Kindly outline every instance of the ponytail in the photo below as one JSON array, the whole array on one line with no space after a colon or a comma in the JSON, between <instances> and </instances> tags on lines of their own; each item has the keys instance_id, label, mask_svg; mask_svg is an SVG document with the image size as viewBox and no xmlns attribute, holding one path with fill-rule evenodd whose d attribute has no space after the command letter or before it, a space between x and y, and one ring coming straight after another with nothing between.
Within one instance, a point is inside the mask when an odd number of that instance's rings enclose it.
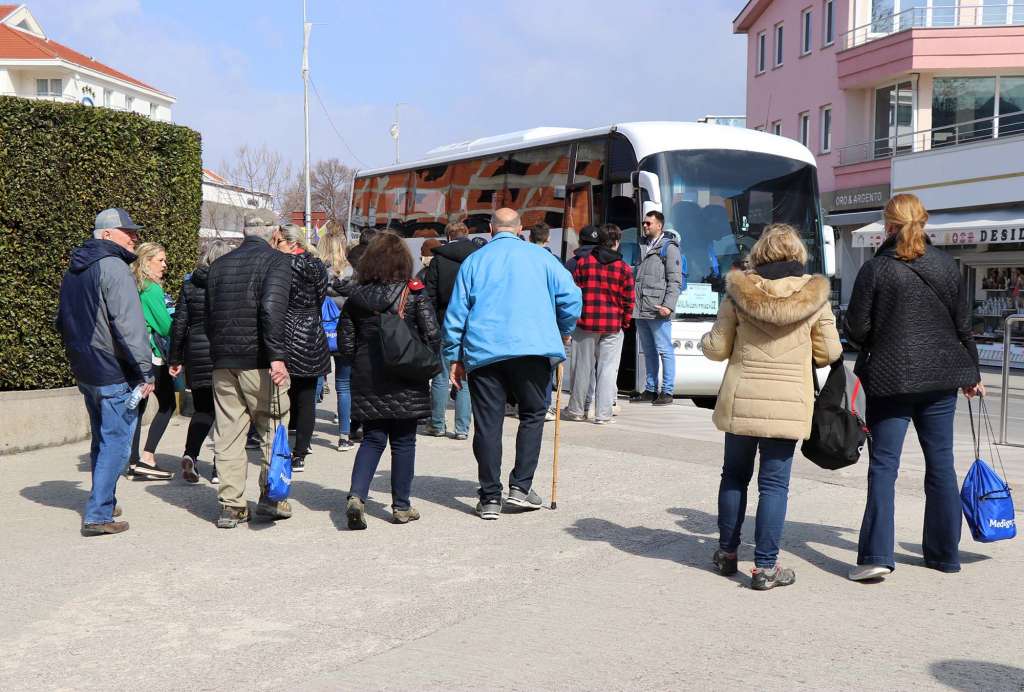
<instances>
[{"instance_id":1,"label":"ponytail","mask_svg":"<svg viewBox=\"0 0 1024 692\"><path fill-rule=\"evenodd\" d=\"M925 254L927 239L925 228L929 215L917 196L911 194L899 194L892 197L886 206L884 213L886 228L897 228L896 237L896 256L900 259L906 261L912 261Z\"/></svg>"}]
</instances>

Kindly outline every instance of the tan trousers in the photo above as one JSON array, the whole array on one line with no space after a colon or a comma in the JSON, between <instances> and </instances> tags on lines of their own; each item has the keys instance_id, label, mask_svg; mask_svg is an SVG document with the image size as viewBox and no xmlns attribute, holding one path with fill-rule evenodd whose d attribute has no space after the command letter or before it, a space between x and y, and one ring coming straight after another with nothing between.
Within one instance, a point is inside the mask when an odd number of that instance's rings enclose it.
<instances>
[{"instance_id":1,"label":"tan trousers","mask_svg":"<svg viewBox=\"0 0 1024 692\"><path fill-rule=\"evenodd\" d=\"M219 501L225 507L246 508L245 490L248 467L248 461L245 447L250 421L254 422L262 441L259 483L262 494L266 485L272 441L278 422L288 425L289 403L287 386L275 387L267 369L246 370L214 369L213 374L213 386L215 401L215 418L214 435L215 461L220 478Z\"/></svg>"}]
</instances>

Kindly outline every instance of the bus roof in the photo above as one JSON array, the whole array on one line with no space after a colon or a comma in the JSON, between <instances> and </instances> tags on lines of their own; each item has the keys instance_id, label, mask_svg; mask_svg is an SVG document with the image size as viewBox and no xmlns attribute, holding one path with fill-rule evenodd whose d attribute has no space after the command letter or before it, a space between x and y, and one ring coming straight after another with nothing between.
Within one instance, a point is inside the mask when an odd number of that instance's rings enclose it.
<instances>
[{"instance_id":1,"label":"bus roof","mask_svg":"<svg viewBox=\"0 0 1024 692\"><path fill-rule=\"evenodd\" d=\"M358 172L358 177L403 171L487 155L497 154L545 145L591 138L616 132L625 136L634 148L638 161L652 154L664 151L683 150L727 149L759 152L799 160L815 166L815 159L808 149L795 140L750 129L704 123L665 121L651 121L619 124L588 129L544 127L457 143L433 149L423 159Z\"/></svg>"}]
</instances>

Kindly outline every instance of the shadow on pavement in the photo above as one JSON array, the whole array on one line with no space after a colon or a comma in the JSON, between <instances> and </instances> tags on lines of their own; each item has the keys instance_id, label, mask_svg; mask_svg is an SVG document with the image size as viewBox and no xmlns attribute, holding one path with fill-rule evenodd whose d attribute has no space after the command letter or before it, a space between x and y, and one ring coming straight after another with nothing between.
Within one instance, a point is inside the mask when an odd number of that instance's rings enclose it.
<instances>
[{"instance_id":1,"label":"shadow on pavement","mask_svg":"<svg viewBox=\"0 0 1024 692\"><path fill-rule=\"evenodd\" d=\"M35 486L23 488L20 492L21 496L29 500L45 506L69 510L84 516L85 506L89 496L89 492L80 487L80 481L53 480L51 481L44 481Z\"/></svg>"},{"instance_id":2,"label":"shadow on pavement","mask_svg":"<svg viewBox=\"0 0 1024 692\"><path fill-rule=\"evenodd\" d=\"M960 550L960 558L961 564L970 564L990 559L990 556L976 553L968 552ZM922 556L922 560L916 564L923 564L923 549L922 545L918 543L900 542L899 546L903 549L918 556Z\"/></svg>"},{"instance_id":3,"label":"shadow on pavement","mask_svg":"<svg viewBox=\"0 0 1024 692\"><path fill-rule=\"evenodd\" d=\"M145 491L167 503L186 510L198 518L210 522L215 522L219 516L220 508L216 486L210 485L205 477L196 484L190 484L185 482L178 477L170 481L146 481Z\"/></svg>"},{"instance_id":4,"label":"shadow on pavement","mask_svg":"<svg viewBox=\"0 0 1024 692\"><path fill-rule=\"evenodd\" d=\"M416 475L413 482L412 503L415 507L416 500L420 499L467 514L474 514L478 497L478 483L449 477ZM390 497L390 475L385 473L377 476L371 486L371 490L386 494ZM469 503L461 498L470 498Z\"/></svg>"},{"instance_id":5,"label":"shadow on pavement","mask_svg":"<svg viewBox=\"0 0 1024 692\"><path fill-rule=\"evenodd\" d=\"M929 667L930 674L939 682L952 689L965 692L1002 690L1009 691L1024 690L1024 668L975 660L951 659L932 663Z\"/></svg>"}]
</instances>

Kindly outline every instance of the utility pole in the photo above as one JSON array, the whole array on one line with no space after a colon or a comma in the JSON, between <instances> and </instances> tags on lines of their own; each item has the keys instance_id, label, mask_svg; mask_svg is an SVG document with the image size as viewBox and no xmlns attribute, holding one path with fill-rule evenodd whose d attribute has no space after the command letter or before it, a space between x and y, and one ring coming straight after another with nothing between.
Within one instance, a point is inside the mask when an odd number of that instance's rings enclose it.
<instances>
[{"instance_id":1,"label":"utility pole","mask_svg":"<svg viewBox=\"0 0 1024 692\"><path fill-rule=\"evenodd\" d=\"M311 201L310 178L309 129L309 58L308 54L310 33L313 25L307 21L306 0L303 0L303 32L304 30L302 61L302 73L304 92L304 179L305 191L304 222L305 230L308 240L311 226Z\"/></svg>"},{"instance_id":2,"label":"utility pole","mask_svg":"<svg viewBox=\"0 0 1024 692\"><path fill-rule=\"evenodd\" d=\"M396 164L400 163L400 133L399 108L409 104L401 103L397 103L395 106L395 117L394 122L389 131L391 136L394 140L395 144L395 162Z\"/></svg>"}]
</instances>

